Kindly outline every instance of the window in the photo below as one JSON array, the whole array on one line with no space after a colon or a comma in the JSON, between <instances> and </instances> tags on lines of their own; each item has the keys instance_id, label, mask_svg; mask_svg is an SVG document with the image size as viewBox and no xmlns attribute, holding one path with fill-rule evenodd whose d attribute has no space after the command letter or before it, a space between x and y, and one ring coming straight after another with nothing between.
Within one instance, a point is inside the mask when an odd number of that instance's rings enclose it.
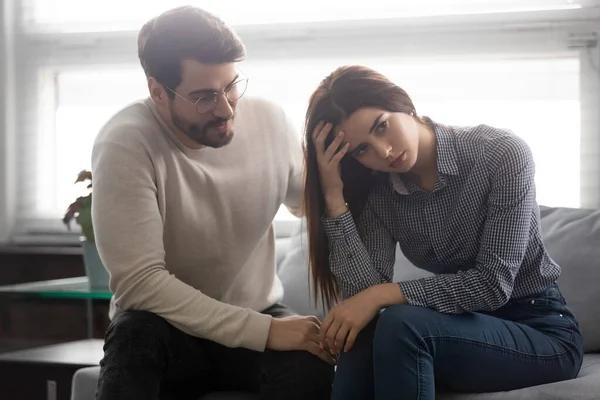
<instances>
[{"instance_id":1,"label":"window","mask_svg":"<svg viewBox=\"0 0 600 400\"><path fill-rule=\"evenodd\" d=\"M52 77L56 94L56 109L48 116L50 121L54 121L53 133L46 146L40 146L41 165L53 165L54 168L40 169L37 179L39 183L38 199L35 203L37 215L41 218L49 218L60 214L64 209L85 187L73 185L73 178L79 170L91 168L90 154L95 137L105 122L120 109L129 103L147 96L147 88L143 70L136 66L114 66L101 69L77 69L61 71ZM292 221L296 218L283 206L276 219ZM260 91L260 87L249 92Z\"/></svg>"},{"instance_id":2,"label":"window","mask_svg":"<svg viewBox=\"0 0 600 400\"><path fill-rule=\"evenodd\" d=\"M537 197L540 205L578 207L580 203L579 190L557 190L557 183L568 183L568 187L579 187L580 129L579 58L574 54L563 58L519 59L499 59L485 60L467 57L450 60L413 60L409 62L393 58L371 58L365 61L354 57L353 62L368 65L386 75L407 91L412 98L419 114L429 116L438 122L451 125L469 125L484 124L512 130L528 142L534 154L537 170ZM325 75L347 60L341 58L327 62L312 60L273 65L246 65L245 70L253 78L253 88L261 94L279 100L292 115L297 125L302 126L306 105L311 92Z\"/></svg>"},{"instance_id":3,"label":"window","mask_svg":"<svg viewBox=\"0 0 600 400\"><path fill-rule=\"evenodd\" d=\"M41 217L59 214L76 196L82 188L72 184L78 171L91 168L91 151L95 137L104 123L121 108L134 100L142 98L147 92L143 71L139 68L127 66L121 68L117 67L102 69L77 69L58 73L55 78L57 104L53 118L55 122L53 144L44 149L50 163L55 168L46 170L37 178L44 182L53 182L52 187L45 187L47 191L39 194L41 200L37 203ZM54 152L48 152L49 148L54 148Z\"/></svg>"},{"instance_id":4,"label":"window","mask_svg":"<svg viewBox=\"0 0 600 400\"><path fill-rule=\"evenodd\" d=\"M586 87L599 87L598 49L568 45L571 32L593 32L599 18L597 1L519 1L501 0L481 2L471 0L403 2L376 0L380 7L344 6L346 14L334 13L336 2L319 3L310 0L284 12L280 2L239 2L225 9L219 1L202 1L202 6L218 13L235 26L250 53L242 68L250 78L249 94L270 98L283 106L301 131L308 98L318 82L336 67L350 63L367 65L387 75L411 95L419 113L442 123L454 125L484 124L510 129L530 143L536 162L537 201L543 205L575 207L592 204L600 207L600 184L595 177L600 172L599 119L593 111L598 109L598 95L588 94ZM19 14L22 22L17 33L22 47L18 59L16 80L24 89L17 94L18 122L18 161L21 172L36 179L19 182L17 218L20 238L36 233L65 232L59 221L64 208L81 189L71 184L77 172L90 166L90 152L96 134L108 117L126 104L148 95L145 80L136 58L135 38L140 25L148 18L178 2L152 1L129 8L113 0L93 5L64 0L29 0ZM277 216L279 228L296 219L283 209ZM317 22L336 19L335 24ZM360 16L363 20L347 22ZM320 13L313 11L320 4Z\"/></svg>"},{"instance_id":5,"label":"window","mask_svg":"<svg viewBox=\"0 0 600 400\"><path fill-rule=\"evenodd\" d=\"M575 187L579 187L579 136L565 133L579 131L579 81L578 58L532 60L496 60L488 61L466 60L433 63L421 62L405 63L391 59L375 59L368 63L405 88L412 97L420 114L429 116L442 123L459 125L486 124L510 129L525 138L532 148L536 160L538 201L544 205L579 206L579 191L556 190L557 182L568 182ZM64 71L55 76L58 104L54 117L55 121L54 155L47 155L48 163L55 167L41 169L38 180L55 183L39 193L38 211L41 216L58 215L75 195L78 188L72 185L72 178L78 170L91 167L89 157L95 135L108 118L127 103L147 95L143 71L133 67ZM308 99L312 90L323 76L338 66L337 60L326 63L311 60L300 62L292 61L285 65L248 64L243 67L252 80L247 94L261 95L278 101L288 111L300 132ZM548 119L548 115L561 116ZM281 216L290 216L283 211Z\"/></svg>"},{"instance_id":6,"label":"window","mask_svg":"<svg viewBox=\"0 0 600 400\"><path fill-rule=\"evenodd\" d=\"M372 0L367 5L361 2L306 0L299 2L285 2L277 0L230 0L226 2L219 0L187 1L169 0L105 0L101 2L85 2L77 0L29 0L29 7L25 9L25 18L29 25L42 30L52 30L76 32L94 30L112 31L138 29L145 21L166 9L182 5L193 4L225 17L228 23L233 25L262 24L282 24L304 22L360 20L386 18L411 18L427 16L441 16L469 14L579 9L591 1L557 0L432 0Z\"/></svg>"}]
</instances>

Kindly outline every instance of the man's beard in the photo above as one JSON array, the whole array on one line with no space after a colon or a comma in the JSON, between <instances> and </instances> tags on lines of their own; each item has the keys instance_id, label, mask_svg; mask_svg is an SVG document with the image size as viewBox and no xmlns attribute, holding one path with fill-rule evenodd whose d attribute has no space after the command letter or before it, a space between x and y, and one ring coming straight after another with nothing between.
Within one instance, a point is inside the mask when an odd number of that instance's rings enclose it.
<instances>
[{"instance_id":1,"label":"man's beard","mask_svg":"<svg viewBox=\"0 0 600 400\"><path fill-rule=\"evenodd\" d=\"M187 122L187 121L179 116L172 107L170 109L172 122L174 126L187 136L191 140L203 146L218 148L225 146L232 141L234 134L233 130L222 132L217 129L218 126L229 121L228 119L218 117L201 125ZM233 120L234 116L230 119Z\"/></svg>"}]
</instances>

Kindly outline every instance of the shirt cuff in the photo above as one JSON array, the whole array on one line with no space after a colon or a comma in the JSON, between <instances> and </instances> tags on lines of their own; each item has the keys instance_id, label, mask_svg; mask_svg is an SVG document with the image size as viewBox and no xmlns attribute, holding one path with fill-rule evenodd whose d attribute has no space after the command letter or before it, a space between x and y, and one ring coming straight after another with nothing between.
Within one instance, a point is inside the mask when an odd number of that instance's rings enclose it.
<instances>
[{"instance_id":1,"label":"shirt cuff","mask_svg":"<svg viewBox=\"0 0 600 400\"><path fill-rule=\"evenodd\" d=\"M327 217L322 218L323 227L326 235L330 240L339 239L345 238L355 228L353 219L350 211L346 211L346 212L336 217L331 218Z\"/></svg>"},{"instance_id":2,"label":"shirt cuff","mask_svg":"<svg viewBox=\"0 0 600 400\"><path fill-rule=\"evenodd\" d=\"M241 347L260 352L264 352L268 338L270 327L273 317L267 314L252 312L249 317L249 319L245 327L243 341L242 339Z\"/></svg>"},{"instance_id":3,"label":"shirt cuff","mask_svg":"<svg viewBox=\"0 0 600 400\"><path fill-rule=\"evenodd\" d=\"M410 281L402 281L398 283L401 289L402 293L408 304L418 306L427 307L427 297L423 280L412 280Z\"/></svg>"}]
</instances>

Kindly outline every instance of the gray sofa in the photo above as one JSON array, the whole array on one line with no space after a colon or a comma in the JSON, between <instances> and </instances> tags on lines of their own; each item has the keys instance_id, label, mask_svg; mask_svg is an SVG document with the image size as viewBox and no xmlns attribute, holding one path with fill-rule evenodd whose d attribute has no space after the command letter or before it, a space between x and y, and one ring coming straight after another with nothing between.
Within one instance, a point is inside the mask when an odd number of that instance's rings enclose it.
<instances>
[{"instance_id":1,"label":"gray sofa","mask_svg":"<svg viewBox=\"0 0 600 400\"><path fill-rule=\"evenodd\" d=\"M472 394L439 393L435 398L442 400L600 400L600 210L591 210L541 207L544 240L551 255L564 269L558 283L570 307L579 319L583 335L586 354L580 374L576 379L507 392ZM313 314L323 318L321 307L313 307L310 299L306 263L306 236L302 225L292 237L278 240L278 270L285 289L285 303L301 314ZM90 367L77 371L73 380L72 400L93 400L98 374L98 367ZM417 278L428 274L416 269L398 250L395 271L395 280L403 280ZM255 398L251 395L240 393L214 393L201 400L250 400Z\"/></svg>"}]
</instances>

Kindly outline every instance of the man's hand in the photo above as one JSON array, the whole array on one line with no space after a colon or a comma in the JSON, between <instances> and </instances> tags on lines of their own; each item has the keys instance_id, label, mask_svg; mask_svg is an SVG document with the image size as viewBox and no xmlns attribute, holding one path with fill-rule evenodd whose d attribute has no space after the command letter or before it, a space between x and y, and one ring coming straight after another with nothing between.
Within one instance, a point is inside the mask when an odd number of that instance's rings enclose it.
<instances>
[{"instance_id":1,"label":"man's hand","mask_svg":"<svg viewBox=\"0 0 600 400\"><path fill-rule=\"evenodd\" d=\"M336 361L334 357L327 351L321 347L319 334L321 322L315 316L293 316L284 318L274 318L272 319L266 346L269 349L282 351L299 350L305 350L319 357L325 361L333 365Z\"/></svg>"},{"instance_id":2,"label":"man's hand","mask_svg":"<svg viewBox=\"0 0 600 400\"><path fill-rule=\"evenodd\" d=\"M375 287L371 287L346 300L331 310L322 325L320 333L321 345L325 350L330 350L336 354L342 350L349 351L352 347L359 332L375 317L382 307L380 303L380 299L376 292Z\"/></svg>"}]
</instances>

